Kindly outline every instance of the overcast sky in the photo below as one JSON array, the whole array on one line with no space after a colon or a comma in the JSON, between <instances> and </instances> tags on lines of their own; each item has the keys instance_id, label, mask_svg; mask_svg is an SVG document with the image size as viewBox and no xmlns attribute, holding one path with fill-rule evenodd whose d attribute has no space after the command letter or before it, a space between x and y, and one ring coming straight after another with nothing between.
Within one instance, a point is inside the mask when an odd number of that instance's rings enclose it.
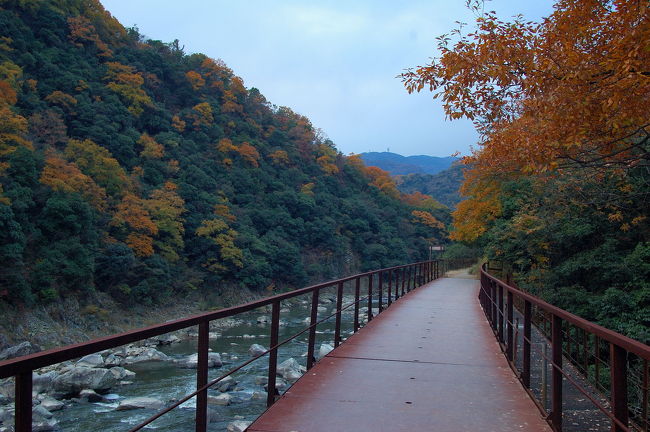
<instances>
[{"instance_id":1,"label":"overcast sky","mask_svg":"<svg viewBox=\"0 0 650 432\"><path fill-rule=\"evenodd\" d=\"M272 104L287 106L311 119L314 126L322 129L344 154L371 151L390 151L406 155L426 154L436 156L447 156L457 151L467 155L478 137L468 121L446 121L440 103L432 100L430 93L409 95L396 77L405 68L425 64L435 53L435 37L454 29L456 20L473 23L474 19L463 0L400 1L396 0L319 1L305 0L101 0L107 10L128 28L135 24L146 37L169 42L178 38L186 53L200 52L214 58L221 58L243 79L247 87L257 87ZM485 5L505 19L519 13L534 21L552 12L552 0L495 0Z\"/></svg>"}]
</instances>

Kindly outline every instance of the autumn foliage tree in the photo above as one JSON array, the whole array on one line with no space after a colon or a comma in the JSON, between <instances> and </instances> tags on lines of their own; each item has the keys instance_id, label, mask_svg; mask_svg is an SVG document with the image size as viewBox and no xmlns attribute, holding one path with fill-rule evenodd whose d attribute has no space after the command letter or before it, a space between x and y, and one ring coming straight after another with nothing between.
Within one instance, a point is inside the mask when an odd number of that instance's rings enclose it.
<instances>
[{"instance_id":1,"label":"autumn foliage tree","mask_svg":"<svg viewBox=\"0 0 650 432\"><path fill-rule=\"evenodd\" d=\"M619 0L608 2L593 0L561 0L556 3L554 12L540 23L528 22L519 16L510 22L501 21L493 12L479 13L474 33L464 35L456 31L457 42L452 43L446 34L439 38L440 56L427 65L405 71L402 78L409 92L428 89L441 99L448 117L452 119L464 117L473 121L482 138L481 147L466 161L472 163L464 189L465 195L476 197L470 201L482 206L495 200L486 196L487 190L499 190L494 184L514 174L594 168L598 176L616 170L623 175L636 167L647 165L650 159L648 107L650 103L650 26L646 3L635 0ZM479 220L469 224L467 217L481 217L484 212L468 210L469 203L456 215L460 225L482 225ZM481 11L480 2L472 2L475 12ZM459 231L456 237L465 238Z\"/></svg>"}]
</instances>

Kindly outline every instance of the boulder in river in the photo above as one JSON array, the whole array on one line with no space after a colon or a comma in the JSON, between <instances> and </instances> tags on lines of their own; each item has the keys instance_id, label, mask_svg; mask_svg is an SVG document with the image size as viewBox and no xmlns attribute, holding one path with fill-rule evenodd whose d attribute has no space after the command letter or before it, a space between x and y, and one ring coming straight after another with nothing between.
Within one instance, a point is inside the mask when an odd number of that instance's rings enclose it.
<instances>
[{"instance_id":1,"label":"boulder in river","mask_svg":"<svg viewBox=\"0 0 650 432\"><path fill-rule=\"evenodd\" d=\"M289 358L277 366L277 372L285 379L290 382L294 382L300 378L306 371L306 368L298 363L294 358Z\"/></svg>"},{"instance_id":2,"label":"boulder in river","mask_svg":"<svg viewBox=\"0 0 650 432\"><path fill-rule=\"evenodd\" d=\"M109 369L109 370L116 380L123 380L126 378L132 378L136 375L135 372L133 372L122 367L116 366Z\"/></svg>"},{"instance_id":3,"label":"boulder in river","mask_svg":"<svg viewBox=\"0 0 650 432\"><path fill-rule=\"evenodd\" d=\"M266 348L258 344L252 344L250 348L249 349L249 354L253 357L260 355L266 352Z\"/></svg>"},{"instance_id":4,"label":"boulder in river","mask_svg":"<svg viewBox=\"0 0 650 432\"><path fill-rule=\"evenodd\" d=\"M208 396L208 404L213 405L225 406L230 405L230 404L232 397L229 393L223 393L216 396Z\"/></svg>"},{"instance_id":5,"label":"boulder in river","mask_svg":"<svg viewBox=\"0 0 650 432\"><path fill-rule=\"evenodd\" d=\"M80 391L79 396L80 399L85 400L92 403L95 402L101 402L104 400L102 396L97 393L93 390L89 389L84 389Z\"/></svg>"},{"instance_id":6,"label":"boulder in river","mask_svg":"<svg viewBox=\"0 0 650 432\"><path fill-rule=\"evenodd\" d=\"M34 372L32 375L32 391L38 393L46 393L51 390L53 381L59 374L54 371L50 371L45 373L41 374Z\"/></svg>"},{"instance_id":7,"label":"boulder in river","mask_svg":"<svg viewBox=\"0 0 650 432\"><path fill-rule=\"evenodd\" d=\"M51 412L53 411L57 411L63 409L65 405L64 403L55 399L51 397L46 397L41 401L40 406L41 406Z\"/></svg>"},{"instance_id":8,"label":"boulder in river","mask_svg":"<svg viewBox=\"0 0 650 432\"><path fill-rule=\"evenodd\" d=\"M77 361L76 366L84 366L93 368L94 367L104 367L104 361L103 357L99 354L90 354L83 357Z\"/></svg>"},{"instance_id":9,"label":"boulder in river","mask_svg":"<svg viewBox=\"0 0 650 432\"><path fill-rule=\"evenodd\" d=\"M237 420L232 422L227 425L227 432L244 432L252 423L253 422L241 420Z\"/></svg>"},{"instance_id":10,"label":"boulder in river","mask_svg":"<svg viewBox=\"0 0 650 432\"><path fill-rule=\"evenodd\" d=\"M149 397L136 397L132 398L129 398L122 400L116 409L118 411L138 409L148 409L159 410L164 407L164 403L157 399Z\"/></svg>"},{"instance_id":11,"label":"boulder in river","mask_svg":"<svg viewBox=\"0 0 650 432\"><path fill-rule=\"evenodd\" d=\"M126 350L126 356L124 359L124 364L131 364L143 362L148 361L169 361L172 359L170 357L154 348L148 347L132 347Z\"/></svg>"},{"instance_id":12,"label":"boulder in river","mask_svg":"<svg viewBox=\"0 0 650 432\"><path fill-rule=\"evenodd\" d=\"M321 344L317 354L317 358L319 359L324 357L335 348L332 345L328 344Z\"/></svg>"},{"instance_id":13,"label":"boulder in river","mask_svg":"<svg viewBox=\"0 0 650 432\"><path fill-rule=\"evenodd\" d=\"M183 368L192 369L196 369L198 364L198 354L195 353L185 358L180 360L176 360L175 363L179 365L179 367ZM222 362L221 357L219 353L208 353L208 367L210 368L221 367L223 363Z\"/></svg>"},{"instance_id":14,"label":"boulder in river","mask_svg":"<svg viewBox=\"0 0 650 432\"><path fill-rule=\"evenodd\" d=\"M63 373L55 378L52 383L54 391L63 394L78 394L82 389L107 390L116 385L118 380L113 375L110 370L102 368L93 368L77 366Z\"/></svg>"},{"instance_id":15,"label":"boulder in river","mask_svg":"<svg viewBox=\"0 0 650 432\"><path fill-rule=\"evenodd\" d=\"M216 383L214 388L223 393L231 390L239 383L235 380L234 380L232 376L226 376L226 377L217 383Z\"/></svg>"}]
</instances>

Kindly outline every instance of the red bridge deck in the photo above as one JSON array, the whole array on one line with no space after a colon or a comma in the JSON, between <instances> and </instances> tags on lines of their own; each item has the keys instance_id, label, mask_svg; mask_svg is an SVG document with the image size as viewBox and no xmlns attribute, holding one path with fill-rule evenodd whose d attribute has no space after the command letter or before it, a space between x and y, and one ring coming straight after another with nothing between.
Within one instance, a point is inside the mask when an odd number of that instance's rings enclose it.
<instances>
[{"instance_id":1,"label":"red bridge deck","mask_svg":"<svg viewBox=\"0 0 650 432\"><path fill-rule=\"evenodd\" d=\"M395 303L317 364L251 426L248 432L428 431L492 431L497 432L520 431L530 432L551 430L506 363L477 300L478 282L474 280L445 278L416 289Z\"/></svg>"}]
</instances>

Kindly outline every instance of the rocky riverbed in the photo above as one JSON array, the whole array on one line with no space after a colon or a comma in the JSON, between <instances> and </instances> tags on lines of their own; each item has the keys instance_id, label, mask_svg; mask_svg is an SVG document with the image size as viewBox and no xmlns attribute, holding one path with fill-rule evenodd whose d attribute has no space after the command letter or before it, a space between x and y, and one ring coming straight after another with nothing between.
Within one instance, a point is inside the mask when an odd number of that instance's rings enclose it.
<instances>
[{"instance_id":1,"label":"rocky riverbed","mask_svg":"<svg viewBox=\"0 0 650 432\"><path fill-rule=\"evenodd\" d=\"M196 327L90 355L79 359L47 367L33 373L33 409L34 431L75 431L101 430L110 432L128 430L156 412L192 392L195 388L197 359L196 350ZM241 431L265 409L268 359L264 356L209 389L209 430L214 431ZM268 348L270 317L268 307L254 312L212 322L210 329L209 379L214 379ZM280 349L276 388L281 394L306 371L307 332ZM281 315L280 340L295 334L307 325L310 303L307 297L284 303ZM195 400L190 399L171 413L157 420L150 426L162 431L182 431L191 429L194 419ZM0 432L13 432L14 402L14 379L0 380ZM317 328L317 358L325 355L332 349L334 318ZM27 342L9 348L0 353L0 359L28 354L39 349ZM333 295L321 295L318 317L324 317L332 313L335 299ZM351 334L353 307L343 312L343 335ZM367 309L362 307L362 321ZM354 300L348 296L343 304Z\"/></svg>"}]
</instances>

